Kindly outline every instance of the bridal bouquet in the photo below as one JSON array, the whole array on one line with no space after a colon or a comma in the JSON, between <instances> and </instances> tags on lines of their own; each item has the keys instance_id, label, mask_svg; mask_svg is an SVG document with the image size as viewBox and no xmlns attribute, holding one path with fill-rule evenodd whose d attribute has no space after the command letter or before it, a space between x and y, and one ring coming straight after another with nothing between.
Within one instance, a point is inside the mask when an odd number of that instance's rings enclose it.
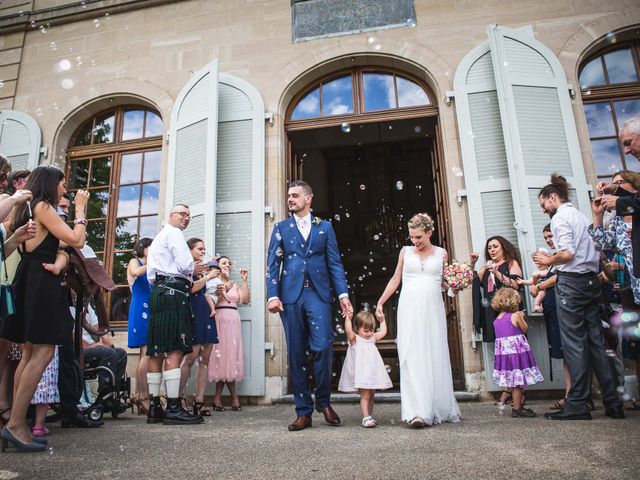
<instances>
[{"instance_id":1,"label":"bridal bouquet","mask_svg":"<svg viewBox=\"0 0 640 480\"><path fill-rule=\"evenodd\" d=\"M467 264L454 261L444 267L443 272L443 279L453 290L462 290L470 286L473 280L473 269Z\"/></svg>"}]
</instances>

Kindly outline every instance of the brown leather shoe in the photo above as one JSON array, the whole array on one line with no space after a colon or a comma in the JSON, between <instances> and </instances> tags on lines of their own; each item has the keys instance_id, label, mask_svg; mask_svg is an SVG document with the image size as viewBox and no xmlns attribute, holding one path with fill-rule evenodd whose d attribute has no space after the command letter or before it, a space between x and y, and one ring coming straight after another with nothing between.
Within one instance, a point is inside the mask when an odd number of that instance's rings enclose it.
<instances>
[{"instance_id":1,"label":"brown leather shoe","mask_svg":"<svg viewBox=\"0 0 640 480\"><path fill-rule=\"evenodd\" d=\"M298 416L293 423L288 426L288 431L299 431L308 428L312 427L312 418L304 416Z\"/></svg>"},{"instance_id":2,"label":"brown leather shoe","mask_svg":"<svg viewBox=\"0 0 640 480\"><path fill-rule=\"evenodd\" d=\"M338 415L331 406L326 407L322 407L316 404L316 410L324 415L325 422L329 425L334 426L340 425L341 421Z\"/></svg>"}]
</instances>

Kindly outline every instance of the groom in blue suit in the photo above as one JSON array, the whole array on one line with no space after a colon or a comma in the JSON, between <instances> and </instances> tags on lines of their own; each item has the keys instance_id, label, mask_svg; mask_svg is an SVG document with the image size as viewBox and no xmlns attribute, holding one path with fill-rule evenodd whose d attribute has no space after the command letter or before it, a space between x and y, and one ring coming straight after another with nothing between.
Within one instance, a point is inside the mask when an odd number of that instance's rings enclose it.
<instances>
[{"instance_id":1,"label":"groom in blue suit","mask_svg":"<svg viewBox=\"0 0 640 480\"><path fill-rule=\"evenodd\" d=\"M296 420L288 427L290 431L297 431L311 426L314 406L307 378L306 366L307 350L313 352L314 366L316 409L323 414L328 425L340 425L340 419L330 404L330 384L332 368L334 331L332 327L331 308L334 292L340 298L341 313L344 318L354 313L349 299L345 275L334 231L330 222L321 220L310 213L313 194L310 185L303 181L297 180L290 183L288 193L288 209L292 215L274 226L268 250L267 275L268 310L272 313L280 313L284 328L288 349L288 356L297 416Z\"/></svg>"}]
</instances>

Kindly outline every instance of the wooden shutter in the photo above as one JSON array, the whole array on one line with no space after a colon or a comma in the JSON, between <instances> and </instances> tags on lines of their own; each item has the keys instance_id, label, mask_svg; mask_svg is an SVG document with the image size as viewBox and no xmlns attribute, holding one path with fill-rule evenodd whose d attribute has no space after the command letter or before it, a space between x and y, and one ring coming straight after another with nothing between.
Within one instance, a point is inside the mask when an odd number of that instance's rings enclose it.
<instances>
[{"instance_id":1,"label":"wooden shutter","mask_svg":"<svg viewBox=\"0 0 640 480\"><path fill-rule=\"evenodd\" d=\"M27 169L32 170L38 166L40 156L41 140L41 134L40 129L35 119L24 113L12 110L2 110L0 113L0 152L10 160L13 171Z\"/></svg>"},{"instance_id":2,"label":"wooden shutter","mask_svg":"<svg viewBox=\"0 0 640 480\"><path fill-rule=\"evenodd\" d=\"M166 215L176 203L183 203L189 206L191 211L191 223L184 233L186 238L195 237L202 238L207 246L213 245L215 230L215 197L218 117L218 61L214 60L204 68L196 72L179 94L172 112L169 139L169 157L167 177Z\"/></svg>"},{"instance_id":3,"label":"wooden shutter","mask_svg":"<svg viewBox=\"0 0 640 480\"><path fill-rule=\"evenodd\" d=\"M239 268L248 268L251 299L250 305L238 306L241 318L244 358L245 378L238 386L239 395L260 396L265 395L265 333L264 278L265 246L264 231L264 104L259 94L253 86L231 75L221 74L219 82L218 151L217 166L215 252L229 257L233 263L232 279L240 284Z\"/></svg>"}]
</instances>

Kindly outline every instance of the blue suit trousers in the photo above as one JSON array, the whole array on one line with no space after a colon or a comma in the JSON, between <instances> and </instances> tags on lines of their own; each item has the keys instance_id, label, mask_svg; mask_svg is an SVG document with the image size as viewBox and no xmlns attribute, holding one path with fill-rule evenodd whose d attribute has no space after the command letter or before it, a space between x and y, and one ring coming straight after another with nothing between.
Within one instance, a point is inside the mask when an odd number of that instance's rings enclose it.
<instances>
[{"instance_id":1,"label":"blue suit trousers","mask_svg":"<svg viewBox=\"0 0 640 480\"><path fill-rule=\"evenodd\" d=\"M307 370L307 351L311 351L313 355L314 378L316 387L315 392L316 403L322 407L330 406L330 385L332 368L333 352L332 344L335 335L332 327L331 308L331 303L323 302L313 287L304 288L295 303L283 304L284 310L280 315L283 323L288 349L289 368L296 408L297 416L312 416L314 405L308 380L310 374Z\"/></svg>"}]
</instances>

